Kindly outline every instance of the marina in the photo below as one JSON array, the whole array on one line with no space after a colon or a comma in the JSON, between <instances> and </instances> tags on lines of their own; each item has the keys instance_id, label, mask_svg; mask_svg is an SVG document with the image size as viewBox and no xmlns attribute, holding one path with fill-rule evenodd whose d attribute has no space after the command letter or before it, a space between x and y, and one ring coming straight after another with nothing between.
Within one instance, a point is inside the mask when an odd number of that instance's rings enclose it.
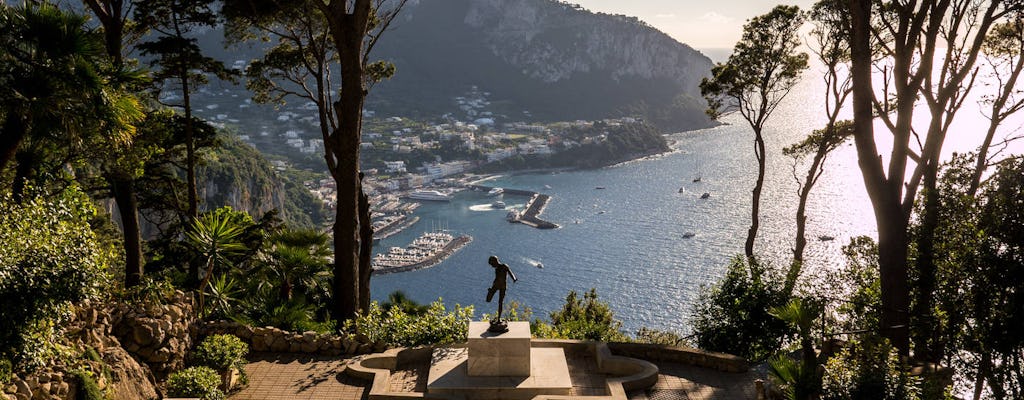
<instances>
[{"instance_id":1,"label":"marina","mask_svg":"<svg viewBox=\"0 0 1024 400\"><path fill-rule=\"evenodd\" d=\"M372 263L372 274L378 274L404 272L427 268L436 265L447 258L472 241L471 237L467 235L454 236L446 231L424 232L409 245L405 248L397 247L392 247L385 253L379 254L374 257Z\"/></svg>"}]
</instances>

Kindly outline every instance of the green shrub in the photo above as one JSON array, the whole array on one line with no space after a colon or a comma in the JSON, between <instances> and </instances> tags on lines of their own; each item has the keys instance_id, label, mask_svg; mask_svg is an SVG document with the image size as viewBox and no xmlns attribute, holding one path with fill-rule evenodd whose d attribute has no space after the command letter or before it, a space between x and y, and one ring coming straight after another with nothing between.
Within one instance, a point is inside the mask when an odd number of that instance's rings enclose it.
<instances>
[{"instance_id":1,"label":"green shrub","mask_svg":"<svg viewBox=\"0 0 1024 400\"><path fill-rule=\"evenodd\" d=\"M635 337L636 342L678 347L687 347L691 346L688 340L684 337L675 332L642 327L636 332Z\"/></svg>"},{"instance_id":2,"label":"green shrub","mask_svg":"<svg viewBox=\"0 0 1024 400\"><path fill-rule=\"evenodd\" d=\"M225 395L219 388L221 381L220 375L211 368L203 366L191 367L171 374L168 379L167 384L167 397L199 398L205 400L225 400Z\"/></svg>"},{"instance_id":3,"label":"green shrub","mask_svg":"<svg viewBox=\"0 0 1024 400\"><path fill-rule=\"evenodd\" d=\"M824 367L821 400L843 400L866 399L893 400L915 400L920 398L919 379L911 377L899 360L897 353L885 338L869 337L863 340L853 342L827 361Z\"/></svg>"},{"instance_id":4,"label":"green shrub","mask_svg":"<svg viewBox=\"0 0 1024 400\"><path fill-rule=\"evenodd\" d=\"M376 302L371 303L369 312L364 316L359 316L352 322L346 322L346 331L366 336L371 342L402 346L413 346L429 344L463 343L467 338L468 324L473 315L473 308L457 306L449 313L440 299L430 304L426 312L420 315L412 315L405 312L402 307L393 307L386 311Z\"/></svg>"},{"instance_id":5,"label":"green shrub","mask_svg":"<svg viewBox=\"0 0 1024 400\"><path fill-rule=\"evenodd\" d=\"M218 334L210 336L205 339L196 347L194 355L195 364L212 368L218 371L225 371L232 367L236 368L240 371L244 372L245 358L249 350L249 346L236 336L228 334Z\"/></svg>"},{"instance_id":6,"label":"green shrub","mask_svg":"<svg viewBox=\"0 0 1024 400\"><path fill-rule=\"evenodd\" d=\"M0 358L0 386L5 386L9 384L13 376L13 365L11 361L5 358Z\"/></svg>"},{"instance_id":7,"label":"green shrub","mask_svg":"<svg viewBox=\"0 0 1024 400\"><path fill-rule=\"evenodd\" d=\"M535 335L543 338L589 340L610 342L629 340L620 330L622 323L616 319L608 304L599 300L596 290L592 288L580 299L575 291L570 291L566 298L566 302L561 310L550 313L551 324L537 321L532 330Z\"/></svg>"},{"instance_id":8,"label":"green shrub","mask_svg":"<svg viewBox=\"0 0 1024 400\"><path fill-rule=\"evenodd\" d=\"M0 305L0 354L10 354L16 369L30 369L51 363L53 358L65 353L55 345L62 323L71 317L70 304L98 296L102 286L108 282L108 266L114 253L112 249L99 243L88 222L96 212L86 195L73 187L53 197L28 196L19 203L14 202L9 195L0 195Z\"/></svg>"},{"instance_id":9,"label":"green shrub","mask_svg":"<svg viewBox=\"0 0 1024 400\"><path fill-rule=\"evenodd\" d=\"M77 398L85 400L104 400L105 396L103 392L99 387L96 380L90 372L83 370L76 370L71 371L71 375L75 377L78 383L77 394Z\"/></svg>"},{"instance_id":10,"label":"green shrub","mask_svg":"<svg viewBox=\"0 0 1024 400\"><path fill-rule=\"evenodd\" d=\"M778 351L784 339L794 333L787 323L771 315L769 310L786 304L789 300L784 292L784 277L781 272L757 261L748 262L744 256L733 258L724 277L712 289L703 291L694 306L693 328L698 347L702 349L733 354L755 361L761 361Z\"/></svg>"}]
</instances>

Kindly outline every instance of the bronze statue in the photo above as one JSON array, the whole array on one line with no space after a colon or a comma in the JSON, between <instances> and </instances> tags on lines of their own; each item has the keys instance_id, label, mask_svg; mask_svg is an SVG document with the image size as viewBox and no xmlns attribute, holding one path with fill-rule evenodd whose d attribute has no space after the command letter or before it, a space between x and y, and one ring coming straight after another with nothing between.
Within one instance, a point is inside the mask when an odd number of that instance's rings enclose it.
<instances>
[{"instance_id":1,"label":"bronze statue","mask_svg":"<svg viewBox=\"0 0 1024 400\"><path fill-rule=\"evenodd\" d=\"M503 303L507 286L507 281L506 276L511 276L513 282L517 282L517 278L511 270L508 265L499 262L498 258L493 255L489 257L488 262L495 270L495 277L491 287L488 289L486 301L491 302L496 291L499 295L498 311L495 317L491 320L491 324L488 330L492 332L505 332L508 330L506 322L502 321L501 317L503 312Z\"/></svg>"}]
</instances>

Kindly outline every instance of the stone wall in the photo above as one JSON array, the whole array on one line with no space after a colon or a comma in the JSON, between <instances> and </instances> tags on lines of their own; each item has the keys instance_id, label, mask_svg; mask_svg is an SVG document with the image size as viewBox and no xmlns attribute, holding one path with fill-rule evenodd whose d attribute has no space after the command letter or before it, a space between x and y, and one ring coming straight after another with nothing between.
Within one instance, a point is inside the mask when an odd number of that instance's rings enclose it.
<instances>
[{"instance_id":1,"label":"stone wall","mask_svg":"<svg viewBox=\"0 0 1024 400\"><path fill-rule=\"evenodd\" d=\"M299 353L313 353L332 356L366 354L385 350L386 346L367 343L353 336L341 336L325 334L321 334L311 331L301 333L287 331L273 327L252 327L231 321L215 321L205 323L200 329L200 336L207 336L215 334L231 334L238 337L250 345L250 350L254 352Z\"/></svg>"},{"instance_id":2,"label":"stone wall","mask_svg":"<svg viewBox=\"0 0 1024 400\"><path fill-rule=\"evenodd\" d=\"M664 361L696 366L727 372L739 373L748 371L750 367L748 361L741 357L729 354L712 352L693 348L634 343L608 343L608 347L613 354L653 361Z\"/></svg>"},{"instance_id":3,"label":"stone wall","mask_svg":"<svg viewBox=\"0 0 1024 400\"><path fill-rule=\"evenodd\" d=\"M148 365L157 379L163 380L172 372L184 368L187 351L191 348L195 334L193 327L196 321L194 300L191 295L177 290L173 298L166 304L154 304L122 305L116 312L120 317L114 327L113 333L121 342L124 349Z\"/></svg>"}]
</instances>

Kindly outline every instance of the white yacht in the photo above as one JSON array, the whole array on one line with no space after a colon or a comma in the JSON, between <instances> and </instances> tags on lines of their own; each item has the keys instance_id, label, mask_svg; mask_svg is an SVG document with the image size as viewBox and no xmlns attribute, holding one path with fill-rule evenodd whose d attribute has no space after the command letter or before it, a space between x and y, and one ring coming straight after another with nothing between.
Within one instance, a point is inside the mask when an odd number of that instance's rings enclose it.
<instances>
[{"instance_id":1,"label":"white yacht","mask_svg":"<svg viewBox=\"0 0 1024 400\"><path fill-rule=\"evenodd\" d=\"M504 189L500 187L495 187L488 192L487 195L492 197L500 195L504 193Z\"/></svg>"},{"instance_id":2,"label":"white yacht","mask_svg":"<svg viewBox=\"0 0 1024 400\"><path fill-rule=\"evenodd\" d=\"M442 201L451 201L451 196L447 194L437 190L420 190L410 193L407 198L417 200Z\"/></svg>"},{"instance_id":3,"label":"white yacht","mask_svg":"<svg viewBox=\"0 0 1024 400\"><path fill-rule=\"evenodd\" d=\"M505 209L507 204L502 201L496 201L491 204L491 206L492 208L497 209Z\"/></svg>"}]
</instances>

